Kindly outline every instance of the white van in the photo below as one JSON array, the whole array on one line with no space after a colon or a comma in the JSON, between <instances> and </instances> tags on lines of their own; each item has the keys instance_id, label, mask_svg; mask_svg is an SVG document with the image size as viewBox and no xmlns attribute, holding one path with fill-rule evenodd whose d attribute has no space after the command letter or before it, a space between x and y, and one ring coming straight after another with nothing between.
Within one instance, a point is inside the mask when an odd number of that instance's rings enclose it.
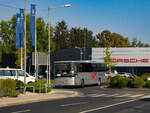
<instances>
[{"instance_id":1,"label":"white van","mask_svg":"<svg viewBox=\"0 0 150 113\"><path fill-rule=\"evenodd\" d=\"M23 82L24 82L24 70L11 68L0 68L0 79L4 79L11 78L9 79L19 80ZM35 77L30 75L26 72L26 84L31 82L35 82L36 80L36 78Z\"/></svg>"}]
</instances>

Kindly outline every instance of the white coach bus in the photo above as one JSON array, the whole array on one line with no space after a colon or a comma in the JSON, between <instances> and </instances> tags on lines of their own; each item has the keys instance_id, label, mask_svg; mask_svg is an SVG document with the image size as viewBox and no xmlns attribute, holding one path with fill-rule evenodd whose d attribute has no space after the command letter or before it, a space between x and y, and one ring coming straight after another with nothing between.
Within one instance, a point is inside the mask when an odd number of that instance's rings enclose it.
<instances>
[{"instance_id":1,"label":"white coach bus","mask_svg":"<svg viewBox=\"0 0 150 113\"><path fill-rule=\"evenodd\" d=\"M87 85L96 84L100 85L105 83L107 78L106 77L105 75L106 71L106 65L107 64L94 61L56 61L54 64L54 70L55 82L55 86L79 86L84 87L84 85Z\"/></svg>"}]
</instances>

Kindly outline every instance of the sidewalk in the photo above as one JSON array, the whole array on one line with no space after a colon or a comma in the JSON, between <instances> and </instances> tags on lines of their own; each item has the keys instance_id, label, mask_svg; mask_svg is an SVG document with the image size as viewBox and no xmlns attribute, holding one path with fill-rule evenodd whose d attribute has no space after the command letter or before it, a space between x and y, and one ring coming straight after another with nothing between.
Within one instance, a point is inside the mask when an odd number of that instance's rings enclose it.
<instances>
[{"instance_id":1,"label":"sidewalk","mask_svg":"<svg viewBox=\"0 0 150 113\"><path fill-rule=\"evenodd\" d=\"M74 97L78 95L78 92L73 91L69 91L57 89L53 89L50 93L44 94L31 93L27 92L26 94L22 94L15 98L6 97L2 98L0 98L0 107L3 107L11 105L23 104L27 103L36 102L50 100L61 99L63 98Z\"/></svg>"}]
</instances>

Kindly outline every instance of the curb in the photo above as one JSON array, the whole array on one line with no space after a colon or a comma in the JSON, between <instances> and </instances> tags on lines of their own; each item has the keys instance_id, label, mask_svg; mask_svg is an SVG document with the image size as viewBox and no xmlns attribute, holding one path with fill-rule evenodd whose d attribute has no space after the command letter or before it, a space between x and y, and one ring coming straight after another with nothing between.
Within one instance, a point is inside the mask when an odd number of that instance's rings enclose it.
<instances>
[{"instance_id":1,"label":"curb","mask_svg":"<svg viewBox=\"0 0 150 113\"><path fill-rule=\"evenodd\" d=\"M56 93L61 92L60 91L57 92L58 91L52 91L48 94L43 94L42 97L29 99L25 100L20 100L13 102L0 103L0 108L3 107L11 106L16 105L26 104L31 103L44 101L53 100L62 99L67 98L74 97L79 95L79 93L75 91L64 91L60 93L62 93L62 94L57 95L59 94ZM70 93L74 93L69 95L70 96L66 95L66 97L63 93L67 93L69 92ZM50 97L44 97L45 95L49 95ZM52 94L53 96L52 98L51 96ZM56 95L55 97L55 92L56 94Z\"/></svg>"}]
</instances>

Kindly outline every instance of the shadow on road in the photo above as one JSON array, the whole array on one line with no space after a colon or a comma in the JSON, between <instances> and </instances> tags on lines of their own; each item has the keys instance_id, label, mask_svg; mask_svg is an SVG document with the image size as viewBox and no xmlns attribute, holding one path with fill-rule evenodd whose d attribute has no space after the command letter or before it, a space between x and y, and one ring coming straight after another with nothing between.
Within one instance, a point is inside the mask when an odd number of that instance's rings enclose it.
<instances>
[{"instance_id":1,"label":"shadow on road","mask_svg":"<svg viewBox=\"0 0 150 113\"><path fill-rule=\"evenodd\" d=\"M145 99L141 99L141 101L150 101L150 98L143 98Z\"/></svg>"}]
</instances>

